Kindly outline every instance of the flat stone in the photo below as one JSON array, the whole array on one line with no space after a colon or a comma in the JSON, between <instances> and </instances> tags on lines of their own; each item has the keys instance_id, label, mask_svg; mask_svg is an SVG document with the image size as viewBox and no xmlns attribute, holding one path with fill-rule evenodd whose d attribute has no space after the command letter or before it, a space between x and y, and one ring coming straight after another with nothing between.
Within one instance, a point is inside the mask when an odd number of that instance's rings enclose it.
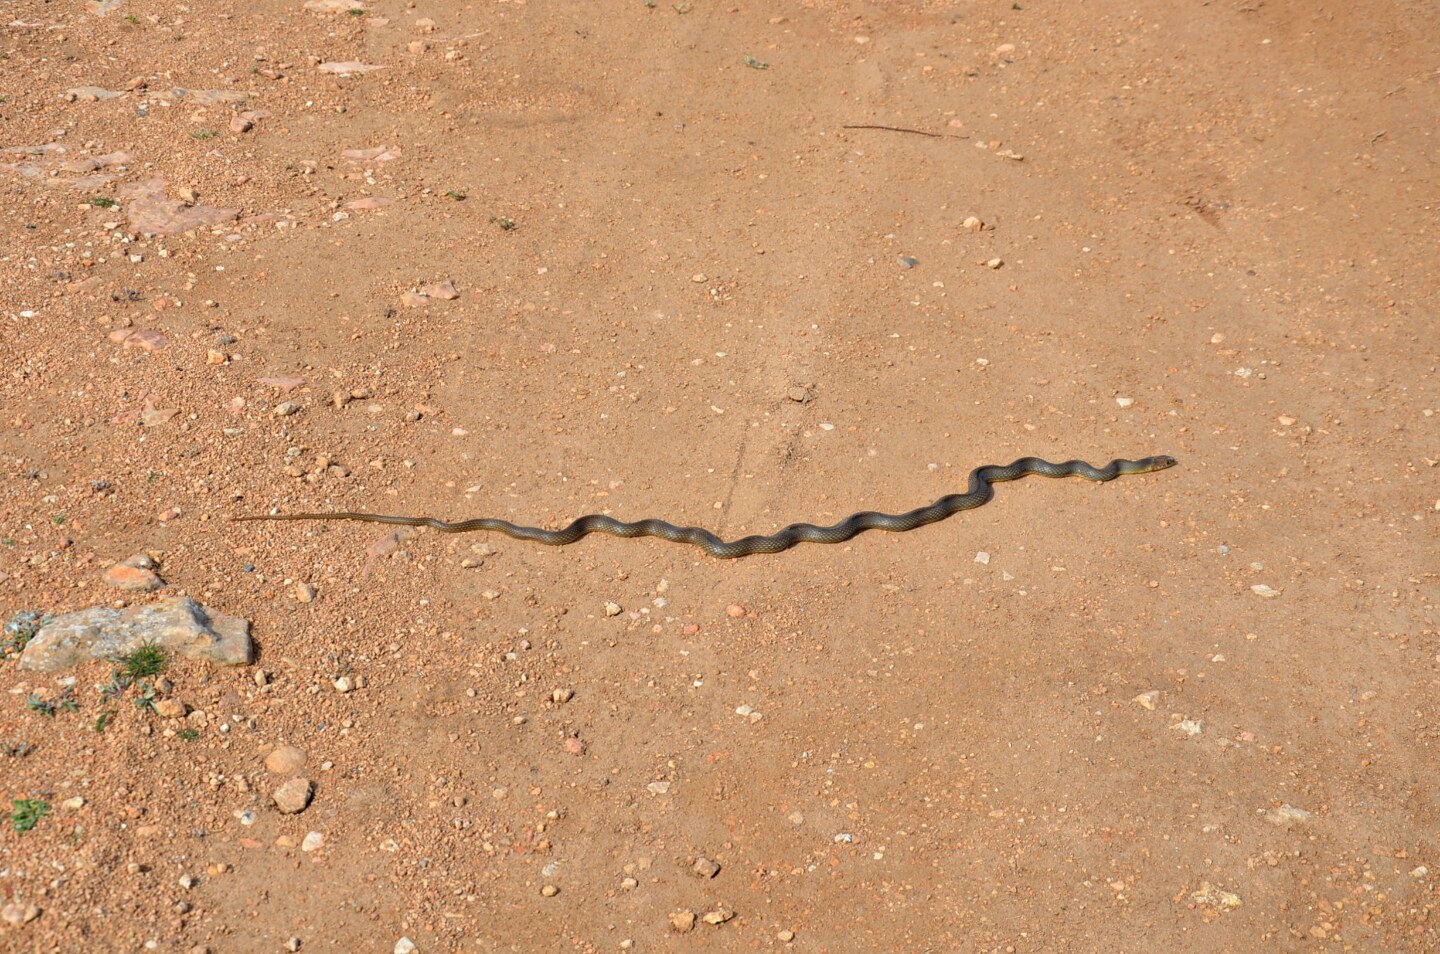
<instances>
[{"instance_id":1,"label":"flat stone","mask_svg":"<svg viewBox=\"0 0 1440 954\"><path fill-rule=\"evenodd\" d=\"M670 914L669 919L672 929L677 933L687 933L692 931L696 923L697 917L693 911L687 910Z\"/></svg>"},{"instance_id":2,"label":"flat stone","mask_svg":"<svg viewBox=\"0 0 1440 954\"><path fill-rule=\"evenodd\" d=\"M45 624L28 644L20 657L20 668L35 671L57 671L92 660L127 655L149 642L189 658L207 660L222 665L248 665L254 658L248 620L216 613L188 597L167 597L151 605L132 607L122 610L99 606L58 616Z\"/></svg>"},{"instance_id":3,"label":"flat stone","mask_svg":"<svg viewBox=\"0 0 1440 954\"><path fill-rule=\"evenodd\" d=\"M173 235L238 219L239 209L226 209L203 205L189 205L182 201L167 199L165 192L165 181L155 178L126 187L119 192L122 197L130 200L126 208L126 214L133 231L151 235Z\"/></svg>"},{"instance_id":4,"label":"flat stone","mask_svg":"<svg viewBox=\"0 0 1440 954\"><path fill-rule=\"evenodd\" d=\"M699 857L694 863L691 870L696 875L702 878L709 879L716 877L719 873L722 867L716 862L704 857Z\"/></svg>"},{"instance_id":5,"label":"flat stone","mask_svg":"<svg viewBox=\"0 0 1440 954\"><path fill-rule=\"evenodd\" d=\"M724 908L720 908L713 911L708 912L700 918L706 923L712 925L720 925L730 920L735 917L735 912Z\"/></svg>"},{"instance_id":6,"label":"flat stone","mask_svg":"<svg viewBox=\"0 0 1440 954\"><path fill-rule=\"evenodd\" d=\"M1307 825L1314 819L1313 813L1287 804L1283 804L1277 808L1266 811L1263 816L1267 822L1282 828L1289 828Z\"/></svg>"}]
</instances>

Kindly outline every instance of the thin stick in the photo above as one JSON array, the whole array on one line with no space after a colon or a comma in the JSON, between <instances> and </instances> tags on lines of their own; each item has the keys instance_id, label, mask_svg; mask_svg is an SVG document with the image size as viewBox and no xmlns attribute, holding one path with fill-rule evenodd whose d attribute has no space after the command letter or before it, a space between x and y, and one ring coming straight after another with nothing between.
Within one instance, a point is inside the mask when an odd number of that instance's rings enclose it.
<instances>
[{"instance_id":1,"label":"thin stick","mask_svg":"<svg viewBox=\"0 0 1440 954\"><path fill-rule=\"evenodd\" d=\"M864 124L866 125L842 125L842 129L864 129L890 131L920 135L933 138L964 138L962 137L909 128L895 127L893 126Z\"/></svg>"}]
</instances>

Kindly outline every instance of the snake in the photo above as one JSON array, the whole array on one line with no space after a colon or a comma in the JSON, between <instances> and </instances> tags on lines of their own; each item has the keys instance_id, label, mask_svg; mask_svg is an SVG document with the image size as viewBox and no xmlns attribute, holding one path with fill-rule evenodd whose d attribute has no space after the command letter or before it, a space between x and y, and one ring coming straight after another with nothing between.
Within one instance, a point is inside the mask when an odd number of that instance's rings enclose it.
<instances>
[{"instance_id":1,"label":"snake","mask_svg":"<svg viewBox=\"0 0 1440 954\"><path fill-rule=\"evenodd\" d=\"M1107 482L1120 476L1144 474L1167 469L1178 463L1174 457L1162 455L1135 460L1116 459L1101 468L1077 459L1058 464L1034 457L1023 457L1006 466L983 465L970 472L967 493L947 495L926 506L899 515L869 511L859 512L829 527L796 522L771 535L752 535L728 542L701 527L679 527L657 518L625 523L606 515L594 514L580 517L561 530L548 530L515 524L502 519L485 517L450 523L431 517L394 516L352 512L310 513L275 513L231 517L233 521L283 521L344 520L428 528L447 533L496 531L517 539L555 546L569 545L596 531L626 538L651 536L699 547L712 557L727 559L782 552L802 542L837 544L873 529L902 533L949 518L957 513L981 507L994 497L993 484L1035 475L1050 477L1080 476L1092 481Z\"/></svg>"}]
</instances>

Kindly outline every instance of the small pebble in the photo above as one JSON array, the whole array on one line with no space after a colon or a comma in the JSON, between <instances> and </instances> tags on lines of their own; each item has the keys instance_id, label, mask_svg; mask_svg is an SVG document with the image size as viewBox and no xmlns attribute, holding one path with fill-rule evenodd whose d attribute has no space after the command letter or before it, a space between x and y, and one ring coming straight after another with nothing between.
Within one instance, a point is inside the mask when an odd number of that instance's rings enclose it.
<instances>
[{"instance_id":1,"label":"small pebble","mask_svg":"<svg viewBox=\"0 0 1440 954\"><path fill-rule=\"evenodd\" d=\"M283 417L291 416L298 412L302 407L297 403L292 401L286 401L275 406L272 413L276 416Z\"/></svg>"},{"instance_id":2,"label":"small pebble","mask_svg":"<svg viewBox=\"0 0 1440 954\"><path fill-rule=\"evenodd\" d=\"M707 276L703 273L696 273L691 276L691 281L695 283L703 283L707 281Z\"/></svg>"},{"instance_id":3,"label":"small pebble","mask_svg":"<svg viewBox=\"0 0 1440 954\"><path fill-rule=\"evenodd\" d=\"M395 944L393 950L393 954L414 954L417 948L414 942L407 937L402 937Z\"/></svg>"},{"instance_id":4,"label":"small pebble","mask_svg":"<svg viewBox=\"0 0 1440 954\"><path fill-rule=\"evenodd\" d=\"M736 604L729 604L726 609L726 614L732 618L740 618L745 616L747 612L744 606Z\"/></svg>"},{"instance_id":5,"label":"small pebble","mask_svg":"<svg viewBox=\"0 0 1440 954\"><path fill-rule=\"evenodd\" d=\"M669 915L669 919L672 929L677 933L687 933L694 929L697 918L693 911L686 910L679 912L673 913Z\"/></svg>"},{"instance_id":6,"label":"small pebble","mask_svg":"<svg viewBox=\"0 0 1440 954\"><path fill-rule=\"evenodd\" d=\"M573 698L574 694L573 689L567 688L562 689L557 689L552 692L552 702L559 704L567 703Z\"/></svg>"},{"instance_id":7,"label":"small pebble","mask_svg":"<svg viewBox=\"0 0 1440 954\"><path fill-rule=\"evenodd\" d=\"M721 866L712 860L704 857L699 857L692 866L692 873L702 878L711 879L717 876L721 870Z\"/></svg>"},{"instance_id":8,"label":"small pebble","mask_svg":"<svg viewBox=\"0 0 1440 954\"><path fill-rule=\"evenodd\" d=\"M355 680L348 676L343 676L336 679L333 684L335 689L342 694L350 693L355 687Z\"/></svg>"},{"instance_id":9,"label":"small pebble","mask_svg":"<svg viewBox=\"0 0 1440 954\"><path fill-rule=\"evenodd\" d=\"M647 790L654 794L661 795L667 794L670 789L672 783L669 781L657 781L647 784Z\"/></svg>"},{"instance_id":10,"label":"small pebble","mask_svg":"<svg viewBox=\"0 0 1440 954\"><path fill-rule=\"evenodd\" d=\"M556 896L559 892L559 888L552 884L548 884L542 887L541 892L542 896L547 897L547 898Z\"/></svg>"},{"instance_id":11,"label":"small pebble","mask_svg":"<svg viewBox=\"0 0 1440 954\"><path fill-rule=\"evenodd\" d=\"M606 617L614 617L620 614L624 610L619 604L612 602L606 602L604 605L604 610Z\"/></svg>"},{"instance_id":12,"label":"small pebble","mask_svg":"<svg viewBox=\"0 0 1440 954\"><path fill-rule=\"evenodd\" d=\"M1115 398L1117 405L1123 408L1130 408L1134 403L1134 399L1129 397L1121 396Z\"/></svg>"},{"instance_id":13,"label":"small pebble","mask_svg":"<svg viewBox=\"0 0 1440 954\"><path fill-rule=\"evenodd\" d=\"M967 217L962 224L964 228L974 231L980 231L983 227L983 222L977 217L972 215Z\"/></svg>"},{"instance_id":14,"label":"small pebble","mask_svg":"<svg viewBox=\"0 0 1440 954\"><path fill-rule=\"evenodd\" d=\"M307 582L302 582L295 585L293 592L294 598L298 603L307 604L312 602L316 597L318 592L317 588Z\"/></svg>"},{"instance_id":15,"label":"small pebble","mask_svg":"<svg viewBox=\"0 0 1440 954\"><path fill-rule=\"evenodd\" d=\"M917 258L910 256L900 256L898 259L898 264L907 269L913 268L919 264L919 260Z\"/></svg>"},{"instance_id":16,"label":"small pebble","mask_svg":"<svg viewBox=\"0 0 1440 954\"><path fill-rule=\"evenodd\" d=\"M986 267L992 269L998 269L1002 267L1004 263L1001 258L993 258L985 262Z\"/></svg>"},{"instance_id":17,"label":"small pebble","mask_svg":"<svg viewBox=\"0 0 1440 954\"><path fill-rule=\"evenodd\" d=\"M586 750L586 746L584 742L578 738L570 737L565 740L565 747L567 751L576 756L581 756L585 754Z\"/></svg>"},{"instance_id":18,"label":"small pebble","mask_svg":"<svg viewBox=\"0 0 1440 954\"><path fill-rule=\"evenodd\" d=\"M702 919L705 923L718 926L732 919L736 914L732 911L724 908L720 908L702 915Z\"/></svg>"},{"instance_id":19,"label":"small pebble","mask_svg":"<svg viewBox=\"0 0 1440 954\"><path fill-rule=\"evenodd\" d=\"M988 552L980 551L975 555L974 562L987 565L990 561L990 555Z\"/></svg>"},{"instance_id":20,"label":"small pebble","mask_svg":"<svg viewBox=\"0 0 1440 954\"><path fill-rule=\"evenodd\" d=\"M1280 595L1280 591L1274 589L1266 584L1256 584L1251 587L1252 591L1263 598L1273 598Z\"/></svg>"},{"instance_id":21,"label":"small pebble","mask_svg":"<svg viewBox=\"0 0 1440 954\"><path fill-rule=\"evenodd\" d=\"M794 932L789 930L783 930L777 933L777 939L783 943L790 943L794 940L795 936Z\"/></svg>"},{"instance_id":22,"label":"small pebble","mask_svg":"<svg viewBox=\"0 0 1440 954\"><path fill-rule=\"evenodd\" d=\"M63 810L74 811L83 807L86 803L84 797L80 796L76 796L68 798L61 802L60 806Z\"/></svg>"},{"instance_id":23,"label":"small pebble","mask_svg":"<svg viewBox=\"0 0 1440 954\"><path fill-rule=\"evenodd\" d=\"M1195 720L1184 720L1175 724L1171 728L1192 737L1199 734L1203 731L1203 724Z\"/></svg>"},{"instance_id":24,"label":"small pebble","mask_svg":"<svg viewBox=\"0 0 1440 954\"><path fill-rule=\"evenodd\" d=\"M301 843L301 850L307 853L316 851L324 845L325 838L322 833L315 831L309 831Z\"/></svg>"},{"instance_id":25,"label":"small pebble","mask_svg":"<svg viewBox=\"0 0 1440 954\"><path fill-rule=\"evenodd\" d=\"M296 952L300 950L303 942L300 937L290 937L285 944L286 950L290 952Z\"/></svg>"},{"instance_id":26,"label":"small pebble","mask_svg":"<svg viewBox=\"0 0 1440 954\"><path fill-rule=\"evenodd\" d=\"M187 890L191 889L198 883L198 879L189 874L185 874L178 879L178 883L181 888Z\"/></svg>"},{"instance_id":27,"label":"small pebble","mask_svg":"<svg viewBox=\"0 0 1440 954\"><path fill-rule=\"evenodd\" d=\"M1132 699L1133 702L1148 710L1154 711L1160 694L1156 689L1139 694Z\"/></svg>"}]
</instances>

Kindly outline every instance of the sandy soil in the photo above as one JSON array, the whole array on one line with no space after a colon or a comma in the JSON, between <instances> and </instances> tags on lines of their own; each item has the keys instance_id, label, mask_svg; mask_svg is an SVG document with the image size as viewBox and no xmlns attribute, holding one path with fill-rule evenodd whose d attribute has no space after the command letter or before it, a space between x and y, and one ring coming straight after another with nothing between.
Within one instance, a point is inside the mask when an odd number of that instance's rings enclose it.
<instances>
[{"instance_id":1,"label":"sandy soil","mask_svg":"<svg viewBox=\"0 0 1440 954\"><path fill-rule=\"evenodd\" d=\"M180 593L253 622L259 658L239 670L174 660L158 695L200 712L183 718L101 695L109 664L73 672L78 711L34 712L29 697L58 698L58 677L0 664L0 797L51 806L30 832L0 829L0 946L8 951L391 952L612 950L1402 952L1439 950L1437 514L1436 148L1440 47L1431 5L1417 2L774 3L370 2L353 14L285 2L12 1L0 45L0 615L141 602ZM1005 485L989 506L921 530L728 562L667 542L594 536L566 548L353 523L229 523L246 512L345 509L560 525L590 511L702 525L730 537L872 509L902 511L963 487L970 468L1027 455L1094 460L1175 454L1179 468L1104 484L1034 479ZM166 589L141 595L103 583L106 568L142 551L156 558ZM309 808L282 815L270 799L289 773L314 781ZM283 745L303 749L305 766L266 770Z\"/></svg>"}]
</instances>

